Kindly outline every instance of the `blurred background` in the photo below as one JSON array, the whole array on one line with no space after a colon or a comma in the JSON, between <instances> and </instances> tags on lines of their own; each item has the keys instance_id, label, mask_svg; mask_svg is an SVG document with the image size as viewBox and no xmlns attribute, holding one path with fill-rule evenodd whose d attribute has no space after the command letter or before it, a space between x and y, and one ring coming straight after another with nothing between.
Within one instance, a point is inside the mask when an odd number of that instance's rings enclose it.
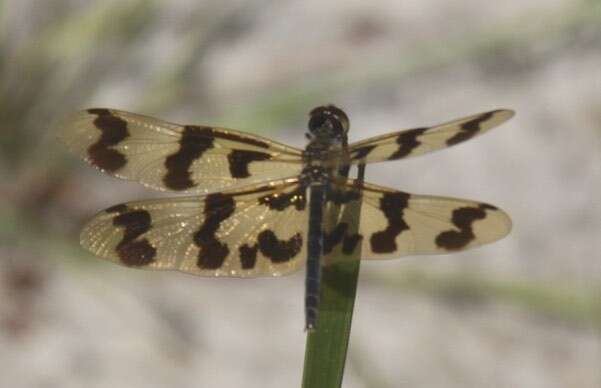
<instances>
[{"instance_id":1,"label":"blurred background","mask_svg":"<svg viewBox=\"0 0 601 388\"><path fill-rule=\"evenodd\" d=\"M504 208L514 219L513 233L498 243L465 253L363 263L344 387L601 387L601 24L601 2L594 0L507 0L488 5L476 0L375 1L247 1L221 0L133 1L0 1L0 387L299 387L304 355L303 309L304 273L280 279L205 279L177 273L132 270L96 259L78 246L79 229L95 212L117 203L159 195L134 183L105 176L69 154L55 138L58 122L67 113L90 107L112 107L160 117L174 122L218 125L248 131L304 148L307 111L318 105L332 102L345 109L351 119L351 141L404 128L429 125L494 108L514 108L516 117L491 133L458 147L411 160L368 166L368 180L414 193L456 196L486 201Z\"/></svg>"}]
</instances>

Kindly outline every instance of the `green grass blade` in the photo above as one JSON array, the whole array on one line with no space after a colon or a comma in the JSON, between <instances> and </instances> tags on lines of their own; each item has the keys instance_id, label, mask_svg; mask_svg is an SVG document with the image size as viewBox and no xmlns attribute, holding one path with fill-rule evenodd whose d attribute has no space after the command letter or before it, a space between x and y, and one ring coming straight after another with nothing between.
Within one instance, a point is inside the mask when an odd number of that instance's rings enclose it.
<instances>
[{"instance_id":1,"label":"green grass blade","mask_svg":"<svg viewBox=\"0 0 601 388\"><path fill-rule=\"evenodd\" d=\"M308 332L307 338L302 388L333 388L341 386L343 377L350 332L360 264L361 251L357 248L351 261L347 256L341 260L331 259L338 263L323 267L320 297L319 317L316 330ZM350 206L346 206L342 215L342 220L352 225L351 232L357 233L361 201L354 201ZM364 166L360 166L358 179L363 181ZM337 219L336 214L326 214L326 217ZM335 255L341 253L331 253Z\"/></svg>"}]
</instances>

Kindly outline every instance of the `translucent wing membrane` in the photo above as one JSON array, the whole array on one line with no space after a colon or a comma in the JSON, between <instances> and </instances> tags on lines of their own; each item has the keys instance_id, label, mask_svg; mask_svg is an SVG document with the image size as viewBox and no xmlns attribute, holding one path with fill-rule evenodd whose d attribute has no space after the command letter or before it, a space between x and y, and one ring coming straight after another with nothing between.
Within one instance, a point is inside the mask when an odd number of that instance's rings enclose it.
<instances>
[{"instance_id":1,"label":"translucent wing membrane","mask_svg":"<svg viewBox=\"0 0 601 388\"><path fill-rule=\"evenodd\" d=\"M97 108L76 113L65 121L60 131L60 137L76 154L103 171L123 179L135 180L154 189L204 193L264 181L297 176L302 168L302 151L261 137L228 129L193 125L179 125L141 115L111 109Z\"/></svg>"},{"instance_id":2,"label":"translucent wing membrane","mask_svg":"<svg viewBox=\"0 0 601 388\"><path fill-rule=\"evenodd\" d=\"M496 110L467 117L436 126L411 129L365 140L351 145L348 152L326 152L324 158L256 136L227 129L189 125L183 126L132 113L100 108L79 112L67 120L61 131L61 138L79 155L93 165L117 177L136 180L155 189L189 192L215 192L206 195L133 202L112 207L94 217L81 233L81 244L97 255L124 265L155 269L170 269L206 276L224 276L247 277L286 274L298 269L305 261L308 218L307 189L315 181L301 173L309 159L326 170L333 165L336 158L343 158L343 163L376 162L414 156L457 144L479 135L514 116L511 110ZM347 257L361 245L363 259L384 259L413 254L433 254L467 249L495 241L505 236L511 229L511 221L503 211L491 205L468 200L410 194L365 183L342 180L329 183L326 205L329 209L336 206L342 215L346 205L361 200L361 216L357 233L344 219L328 219L324 227L323 246L325 255L337 250Z\"/></svg>"},{"instance_id":3,"label":"translucent wing membrane","mask_svg":"<svg viewBox=\"0 0 601 388\"><path fill-rule=\"evenodd\" d=\"M81 234L81 244L91 252L101 257L126 266L162 270L176 270L202 276L220 276L243 277L276 276L294 272L305 263L307 217L305 188L299 185L297 180L290 179L248 186L243 189L233 190L196 197L183 197L132 202L112 207L98 214L86 225Z\"/></svg>"},{"instance_id":4,"label":"translucent wing membrane","mask_svg":"<svg viewBox=\"0 0 601 388\"><path fill-rule=\"evenodd\" d=\"M341 222L331 225L325 235L326 253L337 248L349 256L361 241L362 259L388 259L406 255L436 254L468 249L493 242L502 238L508 234L511 228L511 222L506 213L492 205L464 199L410 194L366 183L351 182L329 197L329 201L343 207L362 196L362 201L359 232L354 235L346 233L348 226Z\"/></svg>"},{"instance_id":5,"label":"translucent wing membrane","mask_svg":"<svg viewBox=\"0 0 601 388\"><path fill-rule=\"evenodd\" d=\"M155 269L177 270L203 276L222 276L247 277L284 275L298 269L305 263L308 216L307 189L294 178L196 197L184 197L133 202L115 206L100 213L87 224L81 235L81 245L96 255L127 266ZM333 187L326 201L327 206L336 206L342 209L361 197L362 204L358 233L350 233L350 225L341 220L332 222L324 229L323 246L326 255L334 251L340 253L329 257L349 257L361 243L362 259L388 259L406 255L447 253L471 248L496 241L508 234L511 228L511 221L503 211L491 205L469 200L432 196L415 195L370 184L351 181L346 184Z\"/></svg>"},{"instance_id":6,"label":"translucent wing membrane","mask_svg":"<svg viewBox=\"0 0 601 388\"><path fill-rule=\"evenodd\" d=\"M422 127L395 132L353 143L349 147L349 156L352 163L370 163L412 157L444 148L463 142L486 132L490 129L510 119L515 113L510 110L494 110L451 121L446 123L430 127Z\"/></svg>"}]
</instances>

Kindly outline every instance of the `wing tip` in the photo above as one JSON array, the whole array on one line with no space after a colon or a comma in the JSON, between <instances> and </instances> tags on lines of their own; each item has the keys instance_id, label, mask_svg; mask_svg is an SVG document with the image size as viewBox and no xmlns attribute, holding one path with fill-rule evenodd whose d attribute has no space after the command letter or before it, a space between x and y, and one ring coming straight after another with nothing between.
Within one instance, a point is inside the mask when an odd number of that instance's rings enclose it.
<instances>
[{"instance_id":1,"label":"wing tip","mask_svg":"<svg viewBox=\"0 0 601 388\"><path fill-rule=\"evenodd\" d=\"M505 227L505 230L500 239L503 238L509 234L510 234L513 228L513 222L511 218L508 213L503 210L497 207L496 212L498 213L497 216L498 217L500 222L502 222Z\"/></svg>"},{"instance_id":2,"label":"wing tip","mask_svg":"<svg viewBox=\"0 0 601 388\"><path fill-rule=\"evenodd\" d=\"M76 154L80 154L81 150L77 145L82 142L82 136L85 135L84 127L80 127L81 121L92 121L97 116L92 112L98 112L105 111L110 112L111 110L107 108L89 108L69 113L70 114L65 115L57 124L57 129L56 138L66 145L70 151ZM91 143L88 140L85 144Z\"/></svg>"},{"instance_id":3,"label":"wing tip","mask_svg":"<svg viewBox=\"0 0 601 388\"><path fill-rule=\"evenodd\" d=\"M481 245L486 245L502 239L511 233L513 226L512 218L502 208L487 204L479 205L486 210L486 216L482 221L488 226L485 228L495 232L488 237L484 239Z\"/></svg>"},{"instance_id":4,"label":"wing tip","mask_svg":"<svg viewBox=\"0 0 601 388\"><path fill-rule=\"evenodd\" d=\"M513 118L516 114L515 110L506 108L501 108L490 111L490 112L496 116L499 124L509 120L509 119Z\"/></svg>"}]
</instances>

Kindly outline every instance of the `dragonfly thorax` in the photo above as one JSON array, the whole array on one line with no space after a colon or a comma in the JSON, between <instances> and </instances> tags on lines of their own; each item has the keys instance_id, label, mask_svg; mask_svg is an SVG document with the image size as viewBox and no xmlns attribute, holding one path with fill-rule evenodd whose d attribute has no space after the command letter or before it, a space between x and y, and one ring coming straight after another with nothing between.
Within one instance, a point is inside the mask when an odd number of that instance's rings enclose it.
<instances>
[{"instance_id":1,"label":"dragonfly thorax","mask_svg":"<svg viewBox=\"0 0 601 388\"><path fill-rule=\"evenodd\" d=\"M301 174L300 178L300 182L305 186L322 185L326 183L330 180L329 174L329 170L320 165L309 165L304 168Z\"/></svg>"}]
</instances>

